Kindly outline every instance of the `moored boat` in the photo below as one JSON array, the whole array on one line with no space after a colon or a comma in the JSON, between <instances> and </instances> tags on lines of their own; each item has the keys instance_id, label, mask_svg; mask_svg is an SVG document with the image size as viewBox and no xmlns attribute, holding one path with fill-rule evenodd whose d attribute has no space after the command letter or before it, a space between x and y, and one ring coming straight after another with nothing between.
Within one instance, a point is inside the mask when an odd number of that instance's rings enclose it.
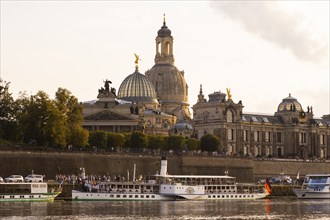
<instances>
[{"instance_id":1,"label":"moored boat","mask_svg":"<svg viewBox=\"0 0 330 220\"><path fill-rule=\"evenodd\" d=\"M62 190L53 188L51 189L48 188L48 184L44 182L42 183L7 183L4 182L0 183L0 202L11 202L34 201L47 201L52 202L55 198L55 197L61 193L61 191Z\"/></svg>"},{"instance_id":2,"label":"moored boat","mask_svg":"<svg viewBox=\"0 0 330 220\"><path fill-rule=\"evenodd\" d=\"M263 187L251 184L238 184L235 177L233 177L226 175L221 176L205 175L167 175L167 160L162 157L160 173L154 175L148 176L146 180L137 182L133 174L133 181L131 182L114 181L98 182L85 182L81 190L72 190L72 199L75 200L215 200L238 199L257 199L264 198L271 193Z\"/></svg>"},{"instance_id":3,"label":"moored boat","mask_svg":"<svg viewBox=\"0 0 330 220\"><path fill-rule=\"evenodd\" d=\"M307 175L306 175L303 183L302 184L301 188L293 188L293 192L299 200L300 199L330 199L330 174L309 174Z\"/></svg>"}]
</instances>

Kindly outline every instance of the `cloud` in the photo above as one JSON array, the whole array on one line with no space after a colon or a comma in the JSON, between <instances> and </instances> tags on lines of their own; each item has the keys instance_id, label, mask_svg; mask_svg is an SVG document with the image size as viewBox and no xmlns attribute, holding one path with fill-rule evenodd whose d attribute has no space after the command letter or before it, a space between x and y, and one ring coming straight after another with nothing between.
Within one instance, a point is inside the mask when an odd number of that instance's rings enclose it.
<instances>
[{"instance_id":1,"label":"cloud","mask_svg":"<svg viewBox=\"0 0 330 220\"><path fill-rule=\"evenodd\" d=\"M231 1L210 2L211 7L237 22L247 31L258 36L263 39L289 51L300 60L318 63L328 62L328 38L320 36L318 37L303 24L306 23L306 18L302 15L292 15L281 9L275 1L268 2L260 1L237 2Z\"/></svg>"}]
</instances>

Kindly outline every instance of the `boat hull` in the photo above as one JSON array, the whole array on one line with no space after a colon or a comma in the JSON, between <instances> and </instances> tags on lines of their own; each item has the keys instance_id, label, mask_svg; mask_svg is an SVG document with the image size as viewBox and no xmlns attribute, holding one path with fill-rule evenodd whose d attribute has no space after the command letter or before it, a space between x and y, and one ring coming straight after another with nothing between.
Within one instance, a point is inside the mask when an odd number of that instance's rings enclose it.
<instances>
[{"instance_id":1,"label":"boat hull","mask_svg":"<svg viewBox=\"0 0 330 220\"><path fill-rule=\"evenodd\" d=\"M330 191L316 191L305 189L293 189L293 193L295 194L298 199L330 199Z\"/></svg>"}]
</instances>

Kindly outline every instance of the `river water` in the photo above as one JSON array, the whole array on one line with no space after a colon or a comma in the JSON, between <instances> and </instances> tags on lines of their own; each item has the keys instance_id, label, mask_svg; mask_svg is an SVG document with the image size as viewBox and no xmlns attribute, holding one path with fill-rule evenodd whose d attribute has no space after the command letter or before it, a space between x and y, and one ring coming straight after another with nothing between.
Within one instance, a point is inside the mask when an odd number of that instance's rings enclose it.
<instances>
[{"instance_id":1,"label":"river water","mask_svg":"<svg viewBox=\"0 0 330 220\"><path fill-rule=\"evenodd\" d=\"M82 220L117 219L200 219L290 219L316 219L321 220L330 219L330 200L298 200L295 198L282 197L284 198L254 200L200 201L122 201L110 202L103 201L97 202L55 201L51 203L43 202L22 202L0 203L0 219L13 220L13 219L50 220L69 219Z\"/></svg>"}]
</instances>

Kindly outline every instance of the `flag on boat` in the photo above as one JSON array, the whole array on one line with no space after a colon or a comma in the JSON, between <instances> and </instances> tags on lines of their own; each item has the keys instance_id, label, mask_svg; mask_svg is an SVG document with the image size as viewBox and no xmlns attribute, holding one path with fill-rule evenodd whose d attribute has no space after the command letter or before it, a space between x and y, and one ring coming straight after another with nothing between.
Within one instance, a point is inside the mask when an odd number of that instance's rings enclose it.
<instances>
[{"instance_id":1,"label":"flag on boat","mask_svg":"<svg viewBox=\"0 0 330 220\"><path fill-rule=\"evenodd\" d=\"M268 195L271 194L271 186L269 182L268 178L266 178L265 185L265 189Z\"/></svg>"}]
</instances>

